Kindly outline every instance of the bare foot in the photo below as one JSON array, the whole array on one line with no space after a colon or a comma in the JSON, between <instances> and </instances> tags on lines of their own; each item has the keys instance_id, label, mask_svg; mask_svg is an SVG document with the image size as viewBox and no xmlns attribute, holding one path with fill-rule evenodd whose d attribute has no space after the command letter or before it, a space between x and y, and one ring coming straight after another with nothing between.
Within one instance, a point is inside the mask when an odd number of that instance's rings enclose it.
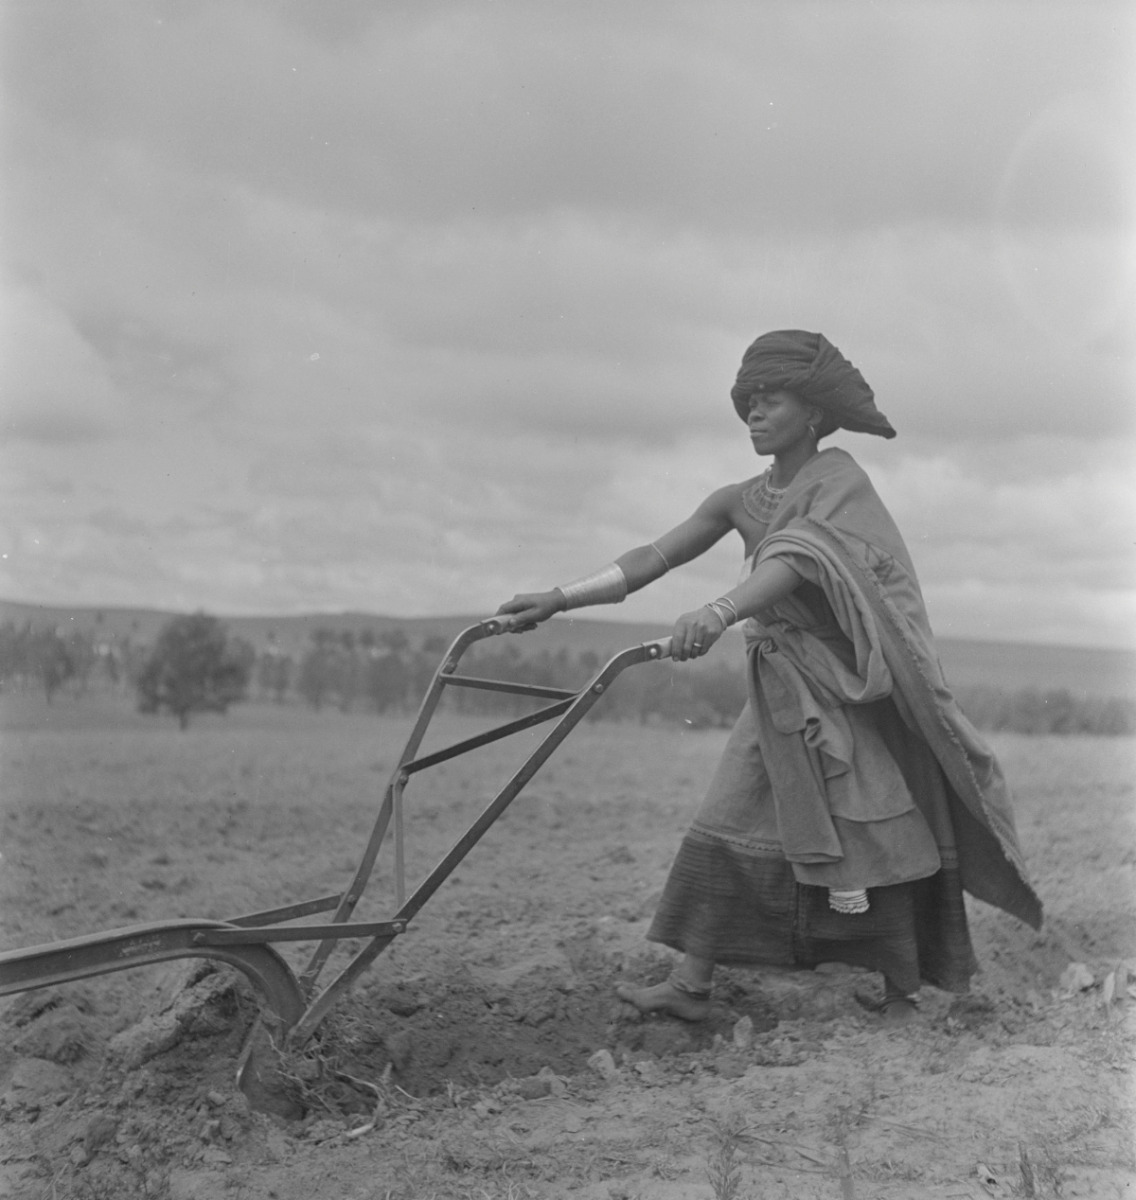
<instances>
[{"instance_id":1,"label":"bare foot","mask_svg":"<svg viewBox=\"0 0 1136 1200\"><path fill-rule=\"evenodd\" d=\"M635 987L625 984L617 985L616 992L619 998L633 1005L642 1013L664 1012L686 1021L695 1022L707 1019L710 1013L710 1002L708 997L689 993L676 987L669 979L653 986Z\"/></svg>"}]
</instances>

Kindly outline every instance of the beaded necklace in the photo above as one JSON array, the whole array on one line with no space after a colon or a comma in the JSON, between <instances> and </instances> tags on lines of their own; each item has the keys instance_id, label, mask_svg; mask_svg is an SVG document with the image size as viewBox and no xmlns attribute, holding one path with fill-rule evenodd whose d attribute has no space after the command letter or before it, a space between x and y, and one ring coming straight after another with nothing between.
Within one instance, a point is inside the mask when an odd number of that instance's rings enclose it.
<instances>
[{"instance_id":1,"label":"beaded necklace","mask_svg":"<svg viewBox=\"0 0 1136 1200\"><path fill-rule=\"evenodd\" d=\"M764 524L770 523L784 497L787 488L776 489L770 485L771 468L765 472L748 488L742 494L743 507L751 517Z\"/></svg>"}]
</instances>

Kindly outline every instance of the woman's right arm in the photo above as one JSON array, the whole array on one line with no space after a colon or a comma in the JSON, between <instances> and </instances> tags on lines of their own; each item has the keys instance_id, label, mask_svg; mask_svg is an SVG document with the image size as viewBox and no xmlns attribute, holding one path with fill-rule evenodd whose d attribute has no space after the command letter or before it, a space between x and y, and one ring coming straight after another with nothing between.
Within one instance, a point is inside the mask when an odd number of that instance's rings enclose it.
<instances>
[{"instance_id":1,"label":"woman's right arm","mask_svg":"<svg viewBox=\"0 0 1136 1200\"><path fill-rule=\"evenodd\" d=\"M605 603L615 603L659 578L669 570L697 557L708 550L734 527L730 514L732 493L737 489L727 487L717 491L705 500L691 516L653 542L633 548L599 571L546 592L519 594L498 608L497 614L511 616L510 627L515 633L531 628L565 609Z\"/></svg>"}]
</instances>

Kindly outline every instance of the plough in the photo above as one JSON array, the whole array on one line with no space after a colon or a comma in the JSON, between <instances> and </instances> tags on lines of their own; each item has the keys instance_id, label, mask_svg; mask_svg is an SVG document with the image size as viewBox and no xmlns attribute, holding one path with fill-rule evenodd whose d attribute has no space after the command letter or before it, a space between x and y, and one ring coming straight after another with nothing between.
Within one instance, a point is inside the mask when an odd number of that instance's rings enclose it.
<instances>
[{"instance_id":1,"label":"plough","mask_svg":"<svg viewBox=\"0 0 1136 1200\"><path fill-rule=\"evenodd\" d=\"M506 621L494 617L464 629L450 645L423 698L410 734L387 784L360 863L344 891L227 920L171 919L127 927L0 953L0 996L181 958L201 957L223 961L245 974L263 1000L262 1019L276 1042L298 1048L307 1042L339 999L394 940L406 932L409 923L626 667L670 656L670 638L642 643L619 652L578 692L531 684L459 674L457 667L464 652L479 640L507 632ZM421 772L473 750L549 721L556 721L550 731L432 870L407 895L405 860L404 795L409 780ZM445 692L451 688L482 689L549 702L534 711L427 754L418 756L425 734ZM351 921L389 833L393 846L396 911L386 921ZM337 943L350 938L364 942L347 964L321 988L319 980ZM306 966L297 976L274 944L292 940L317 943ZM319 923L292 923L330 911L330 920Z\"/></svg>"}]
</instances>

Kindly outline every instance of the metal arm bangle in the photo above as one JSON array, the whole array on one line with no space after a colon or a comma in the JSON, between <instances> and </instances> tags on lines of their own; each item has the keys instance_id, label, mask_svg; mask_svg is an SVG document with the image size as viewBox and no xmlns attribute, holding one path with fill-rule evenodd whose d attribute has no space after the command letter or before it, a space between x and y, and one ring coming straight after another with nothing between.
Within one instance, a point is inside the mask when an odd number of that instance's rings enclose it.
<instances>
[{"instance_id":1,"label":"metal arm bangle","mask_svg":"<svg viewBox=\"0 0 1136 1200\"><path fill-rule=\"evenodd\" d=\"M723 631L728 628L736 621L738 616L736 608L728 598L722 597L704 606L712 610L723 624Z\"/></svg>"},{"instance_id":2,"label":"metal arm bangle","mask_svg":"<svg viewBox=\"0 0 1136 1200\"><path fill-rule=\"evenodd\" d=\"M654 550L661 560L663 564L665 571L669 572L671 568L670 564L665 555L655 542L650 543L650 548Z\"/></svg>"},{"instance_id":3,"label":"metal arm bangle","mask_svg":"<svg viewBox=\"0 0 1136 1200\"><path fill-rule=\"evenodd\" d=\"M618 564L612 563L598 571L565 585L561 585L556 588L564 596L568 610L594 604L611 603L620 603L628 594L628 586L626 577Z\"/></svg>"},{"instance_id":4,"label":"metal arm bangle","mask_svg":"<svg viewBox=\"0 0 1136 1200\"><path fill-rule=\"evenodd\" d=\"M730 623L725 614L719 606L717 602L710 602L703 606L712 611L722 623L723 628L723 632L729 627Z\"/></svg>"},{"instance_id":5,"label":"metal arm bangle","mask_svg":"<svg viewBox=\"0 0 1136 1200\"><path fill-rule=\"evenodd\" d=\"M728 623L732 624L738 620L738 614L736 606L732 600L727 596L721 596L714 603L726 607L732 615L732 620Z\"/></svg>"}]
</instances>

